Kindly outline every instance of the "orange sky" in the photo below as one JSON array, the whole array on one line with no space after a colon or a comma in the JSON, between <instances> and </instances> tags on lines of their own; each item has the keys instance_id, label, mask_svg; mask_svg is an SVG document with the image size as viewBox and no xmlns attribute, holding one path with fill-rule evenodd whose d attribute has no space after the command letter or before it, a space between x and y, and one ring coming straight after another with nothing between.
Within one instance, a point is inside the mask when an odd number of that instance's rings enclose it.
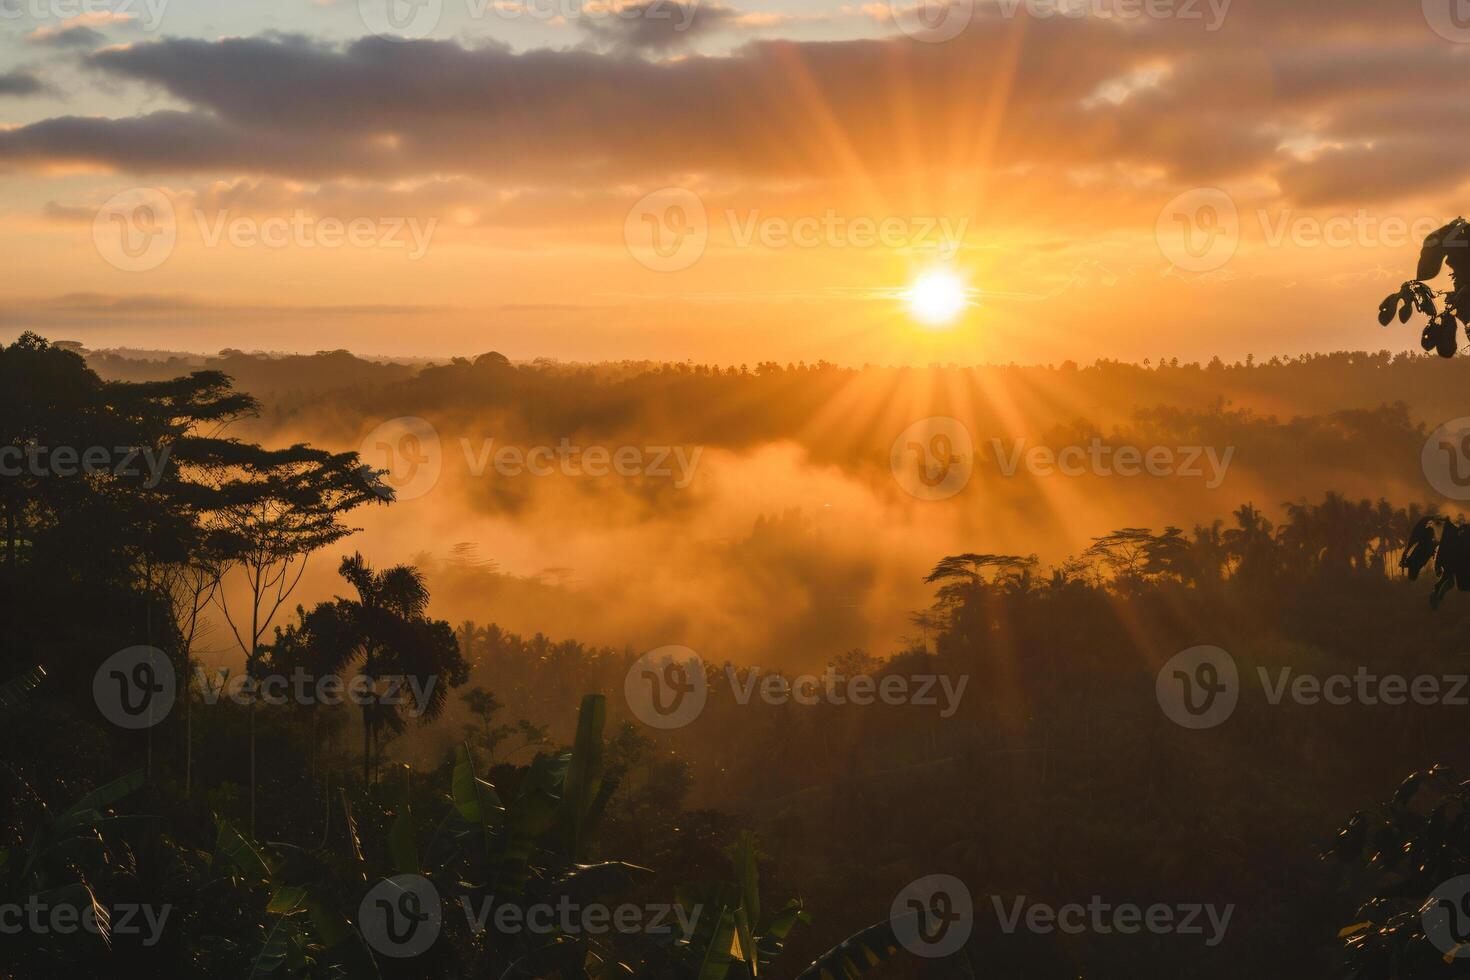
<instances>
[{"instance_id":1,"label":"orange sky","mask_svg":"<svg viewBox=\"0 0 1470 980\"><path fill-rule=\"evenodd\" d=\"M1470 27L1453 18L1455 0L1390 5L1362 0L964 0L916 11L901 4L649 5L486 5L467 0L428 0L395 22L413 38L382 38L387 0L285 1L251 17L246 5L130 0L7 0L0 36L0 294L0 335L31 329L97 346L314 350L440 355L500 350L513 357L826 360L892 363L1239 357L1327 349L1416 347L1412 330L1377 326L1376 302L1411 273L1419 239L1463 208L1462 89ZM940 268L966 283L968 306L951 323L920 324L905 293L916 278Z\"/></svg>"}]
</instances>

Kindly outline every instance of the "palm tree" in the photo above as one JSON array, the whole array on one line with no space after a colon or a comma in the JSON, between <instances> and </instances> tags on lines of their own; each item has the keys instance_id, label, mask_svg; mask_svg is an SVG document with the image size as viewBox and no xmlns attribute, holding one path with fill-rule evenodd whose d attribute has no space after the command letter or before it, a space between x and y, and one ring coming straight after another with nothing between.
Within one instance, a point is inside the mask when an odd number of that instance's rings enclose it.
<instances>
[{"instance_id":1,"label":"palm tree","mask_svg":"<svg viewBox=\"0 0 1470 980\"><path fill-rule=\"evenodd\" d=\"M468 667L460 652L460 644L448 622L427 617L429 594L421 571L409 565L397 565L380 572L374 570L358 552L342 560L339 572L357 592L357 599L339 599L328 606L343 626L335 659L338 670L361 658L361 673L376 683L390 678L404 682L392 702L375 697L363 699L363 775L365 784L375 770L375 753L381 728L398 734L405 727L404 710L424 723L438 716L446 703L449 689L468 679Z\"/></svg>"}]
</instances>

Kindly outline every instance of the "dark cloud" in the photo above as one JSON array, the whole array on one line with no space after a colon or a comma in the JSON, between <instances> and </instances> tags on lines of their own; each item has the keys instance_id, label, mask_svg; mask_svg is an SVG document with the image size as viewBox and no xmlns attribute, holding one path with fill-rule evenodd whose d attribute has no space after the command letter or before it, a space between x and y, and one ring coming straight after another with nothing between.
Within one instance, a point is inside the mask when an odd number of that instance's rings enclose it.
<instances>
[{"instance_id":1,"label":"dark cloud","mask_svg":"<svg viewBox=\"0 0 1470 980\"><path fill-rule=\"evenodd\" d=\"M95 48L106 42L107 38L102 32L83 24L78 24L51 30L37 31L28 37L31 43L45 47L69 49L82 48Z\"/></svg>"},{"instance_id":2,"label":"dark cloud","mask_svg":"<svg viewBox=\"0 0 1470 980\"><path fill-rule=\"evenodd\" d=\"M156 86L187 108L120 119L58 117L0 132L0 164L88 163L140 173L230 174L323 180L458 176L505 185L587 185L700 173L744 179L829 178L842 175L992 173L1018 167L1084 171L1124 166L1186 186L1252 176L1273 179L1302 202L1329 203L1351 194L1383 198L1455 182L1466 171L1450 148L1468 113L1454 96L1470 71L1468 51L1435 35L1420 16L1357 0L1298 0L1288 17L1279 4L1236 0L1214 33L1197 22L1004 19L985 5L968 31L946 44L900 38L830 42L755 41L726 56L649 60L687 36L740 22L731 8L687 6L668 0L662 17L606 15L581 24L607 53L585 50L512 51L439 41L397 42L368 38L338 48L299 37L161 40L93 52L85 61L104 75ZM1295 150L1304 144L1337 148L1305 159ZM1417 181L1406 146L1422 160L1427 176Z\"/></svg>"},{"instance_id":3,"label":"dark cloud","mask_svg":"<svg viewBox=\"0 0 1470 980\"><path fill-rule=\"evenodd\" d=\"M1382 141L1371 146L1326 149L1307 162L1294 162L1282 168L1278 177L1283 189L1291 200L1304 206L1328 205L1346 202L1369 204L1407 195L1433 195L1456 187L1465 182L1467 171L1463 147L1443 138L1426 135L1419 137Z\"/></svg>"},{"instance_id":4,"label":"dark cloud","mask_svg":"<svg viewBox=\"0 0 1470 980\"><path fill-rule=\"evenodd\" d=\"M595 43L621 53L665 52L688 44L697 37L737 23L740 13L732 8L716 4L694 2L682 3L675 0L650 0L645 2L585 13L576 22Z\"/></svg>"},{"instance_id":5,"label":"dark cloud","mask_svg":"<svg viewBox=\"0 0 1470 980\"><path fill-rule=\"evenodd\" d=\"M7 96L13 96L17 97L39 95L47 91L46 85L36 76L24 70L17 69L0 74L0 97Z\"/></svg>"}]
</instances>

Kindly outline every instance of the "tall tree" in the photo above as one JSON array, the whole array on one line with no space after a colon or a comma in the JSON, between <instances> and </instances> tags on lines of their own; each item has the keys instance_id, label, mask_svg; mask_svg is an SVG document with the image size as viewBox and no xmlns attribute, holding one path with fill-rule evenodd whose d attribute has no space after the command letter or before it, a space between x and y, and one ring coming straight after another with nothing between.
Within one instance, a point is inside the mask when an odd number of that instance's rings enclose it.
<instances>
[{"instance_id":1,"label":"tall tree","mask_svg":"<svg viewBox=\"0 0 1470 980\"><path fill-rule=\"evenodd\" d=\"M355 529L343 524L343 515L367 503L392 501L394 495L378 473L360 464L357 453L332 453L299 444L275 451L252 448L239 460L234 473L219 489L230 502L218 511L218 530L234 554L245 594L244 608L231 609L228 588L219 588L216 600L235 639L245 656L247 675L258 680L262 674L262 642L276 616L300 582L310 554L351 534ZM250 705L249 817L252 834L256 824L256 774L255 701Z\"/></svg>"}]
</instances>

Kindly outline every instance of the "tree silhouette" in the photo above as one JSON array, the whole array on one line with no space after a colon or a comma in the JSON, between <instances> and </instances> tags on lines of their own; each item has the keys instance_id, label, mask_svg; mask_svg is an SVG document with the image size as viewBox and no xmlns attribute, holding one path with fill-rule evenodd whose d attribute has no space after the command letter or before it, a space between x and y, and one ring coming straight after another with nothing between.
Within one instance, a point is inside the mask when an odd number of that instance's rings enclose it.
<instances>
[{"instance_id":1,"label":"tree silhouette","mask_svg":"<svg viewBox=\"0 0 1470 980\"><path fill-rule=\"evenodd\" d=\"M1425 351L1435 351L1443 358L1452 358L1457 351L1459 322L1470 319L1470 293L1470 226L1462 216L1428 235L1422 248L1415 279L1404 283L1399 291L1385 298L1379 309L1379 323L1387 327L1396 315L1401 323L1406 323L1416 310L1428 318L1421 336L1421 345ZM1427 283L1438 277L1447 263L1451 269L1453 289L1435 292ZM1443 312L1436 307L1435 296L1446 298Z\"/></svg>"}]
</instances>

